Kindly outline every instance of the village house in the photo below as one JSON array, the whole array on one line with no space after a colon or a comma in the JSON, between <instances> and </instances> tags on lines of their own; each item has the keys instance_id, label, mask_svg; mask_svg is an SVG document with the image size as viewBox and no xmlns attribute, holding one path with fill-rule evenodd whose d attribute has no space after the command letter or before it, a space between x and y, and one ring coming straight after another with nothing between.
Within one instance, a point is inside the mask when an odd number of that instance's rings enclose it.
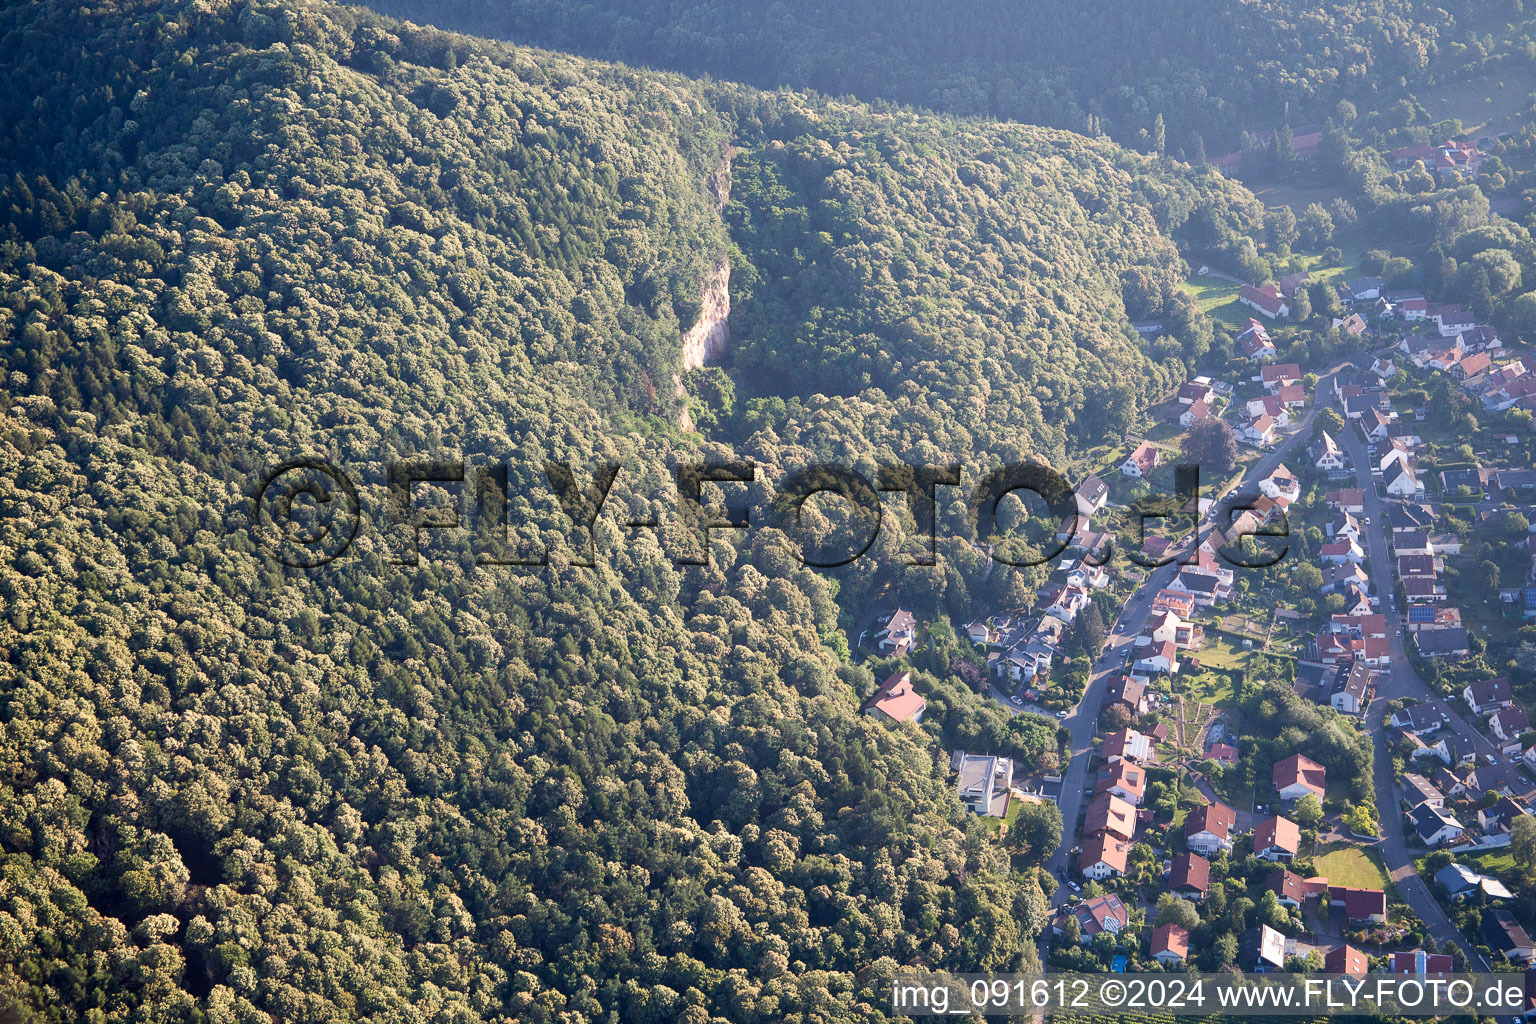
<instances>
[{"instance_id":1,"label":"village house","mask_svg":"<svg viewBox=\"0 0 1536 1024\"><path fill-rule=\"evenodd\" d=\"M1500 794L1528 804L1536 802L1536 786L1510 761L1501 761L1497 763L1475 763L1467 778L1468 787L1484 798L1490 793Z\"/></svg>"},{"instance_id":2,"label":"village house","mask_svg":"<svg viewBox=\"0 0 1536 1024\"><path fill-rule=\"evenodd\" d=\"M1360 888L1341 886L1329 886L1329 900L1331 906L1343 908L1346 920L1353 924L1379 924L1385 922L1387 910L1385 892L1379 889Z\"/></svg>"},{"instance_id":3,"label":"village house","mask_svg":"<svg viewBox=\"0 0 1536 1024\"><path fill-rule=\"evenodd\" d=\"M1342 450L1332 436L1327 431L1322 431L1318 439L1309 451L1315 468L1327 474L1330 479L1337 479L1348 473L1348 465Z\"/></svg>"},{"instance_id":4,"label":"village house","mask_svg":"<svg viewBox=\"0 0 1536 1024\"><path fill-rule=\"evenodd\" d=\"M1089 603L1090 596L1085 588L1068 585L1052 585L1045 588L1039 597L1038 609L1056 617L1069 624L1073 623L1082 607Z\"/></svg>"},{"instance_id":5,"label":"village house","mask_svg":"<svg viewBox=\"0 0 1536 1024\"><path fill-rule=\"evenodd\" d=\"M1351 666L1338 687L1331 695L1329 702L1336 710L1353 715L1360 715L1367 704L1374 674L1364 662L1358 662Z\"/></svg>"},{"instance_id":6,"label":"village house","mask_svg":"<svg viewBox=\"0 0 1536 1024\"><path fill-rule=\"evenodd\" d=\"M1198 902L1204 899L1209 890L1210 865L1208 860L1196 853L1180 853L1172 859L1170 871L1167 880L1167 890L1180 898Z\"/></svg>"},{"instance_id":7,"label":"village house","mask_svg":"<svg viewBox=\"0 0 1536 1024\"><path fill-rule=\"evenodd\" d=\"M1277 814L1260 822L1254 827L1253 850L1256 857L1274 862L1290 862L1299 851L1300 829L1296 823Z\"/></svg>"},{"instance_id":8,"label":"village house","mask_svg":"<svg viewBox=\"0 0 1536 1024\"><path fill-rule=\"evenodd\" d=\"M1490 899L1513 899L1513 893L1497 879L1479 873L1463 864L1453 862L1440 869L1434 876L1436 882L1445 888L1448 894L1455 900L1463 900L1474 893L1478 893Z\"/></svg>"},{"instance_id":9,"label":"village house","mask_svg":"<svg viewBox=\"0 0 1536 1024\"><path fill-rule=\"evenodd\" d=\"M1422 496L1425 490L1424 484L1417 478L1414 471L1404 462L1396 461L1383 474L1384 485L1388 494L1396 498L1409 499Z\"/></svg>"},{"instance_id":10,"label":"village house","mask_svg":"<svg viewBox=\"0 0 1536 1024\"><path fill-rule=\"evenodd\" d=\"M1303 876L1281 866L1267 876L1264 885L1267 890L1275 892L1278 901L1283 905L1299 910L1305 902L1307 895Z\"/></svg>"},{"instance_id":11,"label":"village house","mask_svg":"<svg viewBox=\"0 0 1536 1024\"><path fill-rule=\"evenodd\" d=\"M1106 733L1103 737L1100 749L1100 756L1108 762L1124 759L1139 764L1145 764L1151 760L1152 742L1148 736L1133 729L1125 729Z\"/></svg>"},{"instance_id":12,"label":"village house","mask_svg":"<svg viewBox=\"0 0 1536 1024\"><path fill-rule=\"evenodd\" d=\"M1337 491L1326 492L1325 499L1331 509L1346 511L1356 515L1361 515L1364 511L1364 492L1356 488L1344 488Z\"/></svg>"},{"instance_id":13,"label":"village house","mask_svg":"<svg viewBox=\"0 0 1536 1024\"><path fill-rule=\"evenodd\" d=\"M1366 557L1365 552L1355 540L1346 536L1334 540L1321 546L1319 550L1319 556L1324 564L1363 563Z\"/></svg>"},{"instance_id":14,"label":"village house","mask_svg":"<svg viewBox=\"0 0 1536 1024\"><path fill-rule=\"evenodd\" d=\"M1272 772L1272 781L1281 800L1290 801L1308 794L1314 795L1320 800L1324 799L1326 788L1326 773L1324 767L1314 760L1298 753L1290 756L1274 764Z\"/></svg>"},{"instance_id":15,"label":"village house","mask_svg":"<svg viewBox=\"0 0 1536 1024\"><path fill-rule=\"evenodd\" d=\"M1272 499L1283 498L1290 502L1294 502L1300 498L1300 480L1282 463L1258 482L1257 486L1263 495Z\"/></svg>"},{"instance_id":16,"label":"village house","mask_svg":"<svg viewBox=\"0 0 1536 1024\"><path fill-rule=\"evenodd\" d=\"M1284 934L1266 924L1261 924L1248 928L1239 938L1239 963L1254 973L1265 973L1283 970L1285 962L1287 945Z\"/></svg>"},{"instance_id":17,"label":"village house","mask_svg":"<svg viewBox=\"0 0 1536 1024\"><path fill-rule=\"evenodd\" d=\"M1138 765L1126 759L1122 759L1114 762L1108 767L1099 771L1095 792L1099 795L1107 793L1117 797L1134 806L1139 806L1143 803L1145 787L1145 770Z\"/></svg>"},{"instance_id":18,"label":"village house","mask_svg":"<svg viewBox=\"0 0 1536 1024\"><path fill-rule=\"evenodd\" d=\"M1498 739L1507 743L1518 741L1522 735L1530 730L1530 723L1526 712L1520 707L1509 705L1498 709L1490 719L1489 724L1493 733Z\"/></svg>"},{"instance_id":19,"label":"village house","mask_svg":"<svg viewBox=\"0 0 1536 1024\"><path fill-rule=\"evenodd\" d=\"M1270 319L1285 318L1290 315L1290 304L1273 283L1260 286L1245 285L1239 290L1238 301Z\"/></svg>"},{"instance_id":20,"label":"village house","mask_svg":"<svg viewBox=\"0 0 1536 1024\"><path fill-rule=\"evenodd\" d=\"M1436 602L1445 600L1446 594L1445 588L1432 577L1426 577L1406 579L1402 581L1405 597L1410 603L1425 602Z\"/></svg>"},{"instance_id":21,"label":"village house","mask_svg":"<svg viewBox=\"0 0 1536 1024\"><path fill-rule=\"evenodd\" d=\"M1146 683L1130 675L1120 674L1108 684L1105 698L1108 706L1119 705L1125 707L1134 718L1141 716L1149 710L1149 703L1146 692Z\"/></svg>"},{"instance_id":22,"label":"village house","mask_svg":"<svg viewBox=\"0 0 1536 1024\"><path fill-rule=\"evenodd\" d=\"M908 653L912 647L915 631L915 618L911 612L899 608L875 620L874 631L870 638L877 652L884 656L900 657Z\"/></svg>"},{"instance_id":23,"label":"village house","mask_svg":"<svg viewBox=\"0 0 1536 1024\"><path fill-rule=\"evenodd\" d=\"M1463 689L1462 698L1475 715L1481 715L1512 705L1512 697L1508 677L1497 677L1469 684Z\"/></svg>"},{"instance_id":24,"label":"village house","mask_svg":"<svg viewBox=\"0 0 1536 1024\"><path fill-rule=\"evenodd\" d=\"M1142 440L1119 466L1121 474L1129 478L1140 479L1149 474L1159 465L1161 456L1160 450L1150 442Z\"/></svg>"},{"instance_id":25,"label":"village house","mask_svg":"<svg viewBox=\"0 0 1536 1024\"><path fill-rule=\"evenodd\" d=\"M1263 414L1239 426L1237 433L1239 438L1245 442L1256 447L1266 447L1273 444L1275 440L1277 425L1275 418L1267 414Z\"/></svg>"},{"instance_id":26,"label":"village house","mask_svg":"<svg viewBox=\"0 0 1536 1024\"><path fill-rule=\"evenodd\" d=\"M1174 642L1170 640L1161 642L1151 642L1143 646L1138 646L1133 653L1135 670L1139 673L1150 675L1162 674L1175 675L1179 670L1180 666L1177 656L1177 648Z\"/></svg>"},{"instance_id":27,"label":"village house","mask_svg":"<svg viewBox=\"0 0 1536 1024\"><path fill-rule=\"evenodd\" d=\"M1207 804L1195 809L1186 818L1184 832L1187 849L1210 858L1220 851L1231 852L1233 845L1230 832L1235 824L1235 812L1224 804Z\"/></svg>"},{"instance_id":28,"label":"village house","mask_svg":"<svg viewBox=\"0 0 1536 1024\"><path fill-rule=\"evenodd\" d=\"M1101 589L1110 583L1109 575L1103 566L1090 563L1083 560L1074 560L1065 566L1063 572L1064 579L1069 586L1087 589Z\"/></svg>"},{"instance_id":29,"label":"village house","mask_svg":"<svg viewBox=\"0 0 1536 1024\"><path fill-rule=\"evenodd\" d=\"M1451 974L1454 970L1454 960L1450 954L1429 953L1420 949L1411 951L1399 951L1391 953L1389 957L1389 970L1391 974L1409 976L1423 979Z\"/></svg>"},{"instance_id":30,"label":"village house","mask_svg":"<svg viewBox=\"0 0 1536 1024\"><path fill-rule=\"evenodd\" d=\"M1116 935L1129 923L1129 914L1117 895L1110 894L1083 901L1073 912L1079 923L1080 941L1086 946L1103 930Z\"/></svg>"},{"instance_id":31,"label":"village house","mask_svg":"<svg viewBox=\"0 0 1536 1024\"><path fill-rule=\"evenodd\" d=\"M1265 327L1258 321L1249 317L1244 323L1236 339L1237 346L1248 358L1263 362L1274 359L1278 353Z\"/></svg>"},{"instance_id":32,"label":"village house","mask_svg":"<svg viewBox=\"0 0 1536 1024\"><path fill-rule=\"evenodd\" d=\"M1332 539L1347 537L1357 543L1361 542L1362 528L1359 519L1351 513L1341 511L1334 514L1326 528L1326 535Z\"/></svg>"},{"instance_id":33,"label":"village house","mask_svg":"<svg viewBox=\"0 0 1536 1024\"><path fill-rule=\"evenodd\" d=\"M1367 329L1367 323L1359 313L1351 313L1345 318L1332 318L1331 323L1331 329L1340 331L1351 336L1357 337L1364 334Z\"/></svg>"},{"instance_id":34,"label":"village house","mask_svg":"<svg viewBox=\"0 0 1536 1024\"><path fill-rule=\"evenodd\" d=\"M1351 587L1369 588L1369 579L1362 566L1357 563L1346 561L1341 563L1323 568L1323 584L1320 590L1325 594L1342 591ZM1353 535L1358 539L1358 534Z\"/></svg>"},{"instance_id":35,"label":"village house","mask_svg":"<svg viewBox=\"0 0 1536 1024\"><path fill-rule=\"evenodd\" d=\"M1084 840L1078 862L1081 873L1087 879L1100 880L1122 876L1126 871L1128 856L1128 843L1108 833L1100 833Z\"/></svg>"},{"instance_id":36,"label":"village house","mask_svg":"<svg viewBox=\"0 0 1536 1024\"><path fill-rule=\"evenodd\" d=\"M1443 809L1445 805L1445 796L1425 776L1415 773L1404 773L1398 780L1404 794L1404 799L1410 808L1425 805Z\"/></svg>"},{"instance_id":37,"label":"village house","mask_svg":"<svg viewBox=\"0 0 1536 1024\"><path fill-rule=\"evenodd\" d=\"M1437 807L1427 802L1411 809L1409 816L1415 833L1426 846L1433 847L1457 841L1461 838L1465 830L1459 821L1442 807Z\"/></svg>"},{"instance_id":38,"label":"village house","mask_svg":"<svg viewBox=\"0 0 1536 1024\"><path fill-rule=\"evenodd\" d=\"M1184 408L1178 416L1178 421L1181 426L1188 428L1205 421L1213 418L1214 414L1212 407L1208 401L1200 400Z\"/></svg>"},{"instance_id":39,"label":"village house","mask_svg":"<svg viewBox=\"0 0 1536 1024\"><path fill-rule=\"evenodd\" d=\"M1282 387L1298 385L1302 379L1299 363L1289 363L1275 364L1262 367L1260 371L1260 382L1266 393L1277 394Z\"/></svg>"},{"instance_id":40,"label":"village house","mask_svg":"<svg viewBox=\"0 0 1536 1024\"><path fill-rule=\"evenodd\" d=\"M1136 830L1136 810L1130 803L1110 793L1101 793L1090 802L1085 813L1082 833L1085 838L1098 834L1107 834L1127 842L1133 838Z\"/></svg>"},{"instance_id":41,"label":"village house","mask_svg":"<svg viewBox=\"0 0 1536 1024\"><path fill-rule=\"evenodd\" d=\"M1109 489L1102 479L1095 474L1090 474L1079 484L1074 493L1079 515L1088 518L1101 510L1108 501Z\"/></svg>"},{"instance_id":42,"label":"village house","mask_svg":"<svg viewBox=\"0 0 1536 1024\"><path fill-rule=\"evenodd\" d=\"M1277 429L1282 429L1289 425L1290 420L1289 409L1278 395L1271 395L1267 394L1249 399L1245 407L1247 414L1250 418L1256 419L1262 416L1269 416Z\"/></svg>"},{"instance_id":43,"label":"village house","mask_svg":"<svg viewBox=\"0 0 1536 1024\"><path fill-rule=\"evenodd\" d=\"M1420 735L1427 735L1440 729L1445 722L1445 712L1435 703L1418 703L1398 710L1391 715L1390 724L1394 727Z\"/></svg>"},{"instance_id":44,"label":"village house","mask_svg":"<svg viewBox=\"0 0 1536 1024\"><path fill-rule=\"evenodd\" d=\"M1526 808L1509 797L1501 794L1492 805L1480 807L1477 811L1478 828L1485 834L1498 834L1508 830L1515 819L1524 814L1528 813Z\"/></svg>"},{"instance_id":45,"label":"village house","mask_svg":"<svg viewBox=\"0 0 1536 1024\"><path fill-rule=\"evenodd\" d=\"M1347 944L1342 944L1329 950L1324 959L1324 973L1332 975L1342 975L1357 978L1364 978L1370 971L1369 959L1365 953Z\"/></svg>"},{"instance_id":46,"label":"village house","mask_svg":"<svg viewBox=\"0 0 1536 1024\"><path fill-rule=\"evenodd\" d=\"M952 754L951 765L956 774L956 789L961 799L973 814L1000 818L1006 815L1013 777L1013 763L1011 758L988 755L969 754L962 750Z\"/></svg>"},{"instance_id":47,"label":"village house","mask_svg":"<svg viewBox=\"0 0 1536 1024\"><path fill-rule=\"evenodd\" d=\"M867 715L898 722L917 722L921 720L926 704L926 699L916 692L911 681L911 671L900 671L889 676L869 699L862 704L861 710Z\"/></svg>"},{"instance_id":48,"label":"village house","mask_svg":"<svg viewBox=\"0 0 1536 1024\"><path fill-rule=\"evenodd\" d=\"M1189 932L1178 924L1170 922L1157 927L1153 932L1149 949L1153 958L1166 967L1171 967L1184 962L1189 952Z\"/></svg>"},{"instance_id":49,"label":"village house","mask_svg":"<svg viewBox=\"0 0 1536 1024\"><path fill-rule=\"evenodd\" d=\"M1464 627L1448 627L1447 628L1419 630L1413 633L1414 647L1423 658L1439 658L1458 659L1470 656L1470 639Z\"/></svg>"},{"instance_id":50,"label":"village house","mask_svg":"<svg viewBox=\"0 0 1536 1024\"><path fill-rule=\"evenodd\" d=\"M1213 383L1209 377L1199 376L1181 385L1176 395L1177 402L1182 405L1190 405L1197 401L1208 400L1214 393Z\"/></svg>"},{"instance_id":51,"label":"village house","mask_svg":"<svg viewBox=\"0 0 1536 1024\"><path fill-rule=\"evenodd\" d=\"M1495 909L1484 913L1481 922L1481 935L1489 946L1513 963L1529 964L1536 955L1536 948L1526 930L1507 910Z\"/></svg>"}]
</instances>

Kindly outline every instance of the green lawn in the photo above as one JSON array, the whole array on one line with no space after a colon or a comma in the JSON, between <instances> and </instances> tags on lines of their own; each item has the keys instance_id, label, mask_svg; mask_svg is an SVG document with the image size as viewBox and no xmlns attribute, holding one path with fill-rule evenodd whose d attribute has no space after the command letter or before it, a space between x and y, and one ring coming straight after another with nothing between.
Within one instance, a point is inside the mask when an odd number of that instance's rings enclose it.
<instances>
[{"instance_id":1,"label":"green lawn","mask_svg":"<svg viewBox=\"0 0 1536 1024\"><path fill-rule=\"evenodd\" d=\"M1458 855L1458 860L1468 864L1480 872L1499 877L1506 877L1515 870L1514 858L1508 847L1495 851L1471 855Z\"/></svg>"},{"instance_id":2,"label":"green lawn","mask_svg":"<svg viewBox=\"0 0 1536 1024\"><path fill-rule=\"evenodd\" d=\"M1205 643L1194 655L1199 661L1202 668L1212 668L1224 670L1241 670L1246 662L1250 651L1234 645L1226 636L1217 633L1213 628L1208 630Z\"/></svg>"},{"instance_id":3,"label":"green lawn","mask_svg":"<svg viewBox=\"0 0 1536 1024\"><path fill-rule=\"evenodd\" d=\"M1386 889L1388 877L1377 853L1355 846L1340 843L1324 848L1324 852L1314 860L1316 874L1329 878L1329 884L1363 888Z\"/></svg>"},{"instance_id":4,"label":"green lawn","mask_svg":"<svg viewBox=\"0 0 1536 1024\"><path fill-rule=\"evenodd\" d=\"M1197 275L1189 278L1183 285L1184 290L1193 297L1197 305L1203 312L1231 326L1240 325L1252 312L1237 302L1237 295L1241 286L1237 283L1214 277Z\"/></svg>"},{"instance_id":5,"label":"green lawn","mask_svg":"<svg viewBox=\"0 0 1536 1024\"><path fill-rule=\"evenodd\" d=\"M1233 703L1233 690L1229 676L1223 673L1199 671L1186 675L1181 673L1175 689L1184 695L1186 700L1223 707L1230 707ZM1204 656L1206 651L1202 650L1199 654L1203 666L1211 664Z\"/></svg>"}]
</instances>

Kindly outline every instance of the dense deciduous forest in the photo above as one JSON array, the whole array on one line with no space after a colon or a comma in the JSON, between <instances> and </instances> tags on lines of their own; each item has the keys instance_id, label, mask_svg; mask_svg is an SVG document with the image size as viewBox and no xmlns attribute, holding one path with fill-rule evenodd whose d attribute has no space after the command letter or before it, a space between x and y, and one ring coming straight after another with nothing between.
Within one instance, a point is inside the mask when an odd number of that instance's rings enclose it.
<instances>
[{"instance_id":1,"label":"dense deciduous forest","mask_svg":"<svg viewBox=\"0 0 1536 1024\"><path fill-rule=\"evenodd\" d=\"M770 480L812 459L983 463L1030 453L1060 459L1117 430L1209 341L1210 329L1172 289L1183 272L1178 249L1236 245L1259 227L1260 209L1239 186L1101 141L687 80L463 38L321 3L124 2L6 7L0 264L0 746L0 1003L21 1020L831 1021L879 1019L870 985L897 963L984 969L1031 965L1046 906L1038 884L966 815L946 778L947 744L981 738L1050 768L1050 726L1016 726L939 670L918 673L936 711L920 728L891 728L856 713L876 677L849 661L840 628L886 592L959 615L1018 603L1034 579L987 570L972 547L952 544L940 569L909 568L886 533L870 556L839 575L799 568L774 529L716 536L709 566L679 567L670 555L672 467L702 457L752 457ZM302 454L358 468L366 505L382 506L384 461L419 456L510 464L517 541L551 549L546 568L487 568L450 539L430 542L419 566L396 565L381 531L366 525L348 556L316 571L284 568L252 528L253 491L264 470ZM545 459L625 467L596 535L594 568L538 472ZM703 282L722 258L734 268L731 365L684 373L679 337L700 314ZM1166 313L1183 331L1146 353L1126 313Z\"/></svg>"},{"instance_id":2,"label":"dense deciduous forest","mask_svg":"<svg viewBox=\"0 0 1536 1024\"><path fill-rule=\"evenodd\" d=\"M725 77L768 87L784 85L923 106L969 116L987 116L1107 134L1123 144L1197 158L1209 145L1235 149L1240 131L1277 124L1290 103L1292 118L1321 120L1340 98L1367 108L1381 107L1402 86L1416 87L1480 71L1532 66L1536 53L1523 0L1432 2L1425 0L1336 0L1303 8L1278 0L1187 0L1176 5L1115 0L1047 0L1025 3L978 0L936 5L917 0L872 4L849 0L763 4L683 4L659 2L539 0L370 0L375 9L416 20L646 66Z\"/></svg>"}]
</instances>

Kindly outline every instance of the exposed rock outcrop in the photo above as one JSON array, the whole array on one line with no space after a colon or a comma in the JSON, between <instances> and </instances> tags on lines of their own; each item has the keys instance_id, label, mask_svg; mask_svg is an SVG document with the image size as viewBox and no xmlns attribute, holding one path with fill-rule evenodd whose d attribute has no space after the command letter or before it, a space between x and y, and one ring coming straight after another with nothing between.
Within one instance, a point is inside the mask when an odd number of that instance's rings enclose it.
<instances>
[{"instance_id":1,"label":"exposed rock outcrop","mask_svg":"<svg viewBox=\"0 0 1536 1024\"><path fill-rule=\"evenodd\" d=\"M730 311L729 283L730 267L728 259L722 255L716 261L702 291L700 318L682 337L682 364L685 371L701 367L724 353L729 341L728 319Z\"/></svg>"}]
</instances>

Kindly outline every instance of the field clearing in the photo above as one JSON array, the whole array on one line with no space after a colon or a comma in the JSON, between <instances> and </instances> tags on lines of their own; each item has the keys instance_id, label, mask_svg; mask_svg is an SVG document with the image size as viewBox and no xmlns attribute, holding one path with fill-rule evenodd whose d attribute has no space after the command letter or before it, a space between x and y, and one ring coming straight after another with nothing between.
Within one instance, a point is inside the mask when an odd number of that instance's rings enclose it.
<instances>
[{"instance_id":1,"label":"field clearing","mask_svg":"<svg viewBox=\"0 0 1536 1024\"><path fill-rule=\"evenodd\" d=\"M1364 888L1386 889L1388 877L1376 853L1356 846L1336 844L1326 848L1324 853L1314 859L1316 875L1327 877L1330 884Z\"/></svg>"},{"instance_id":2,"label":"field clearing","mask_svg":"<svg viewBox=\"0 0 1536 1024\"><path fill-rule=\"evenodd\" d=\"M1316 203L1327 207L1332 200L1343 196L1343 189L1336 187L1306 188L1284 184L1275 184L1251 189L1254 195L1268 208L1284 205L1289 206L1299 218L1309 204Z\"/></svg>"},{"instance_id":3,"label":"field clearing","mask_svg":"<svg viewBox=\"0 0 1536 1024\"><path fill-rule=\"evenodd\" d=\"M1251 312L1237 301L1237 295L1241 286L1237 283L1209 275L1194 275L1185 281L1181 287L1195 300L1197 306L1208 315L1232 327L1240 325Z\"/></svg>"},{"instance_id":4,"label":"field clearing","mask_svg":"<svg viewBox=\"0 0 1536 1024\"><path fill-rule=\"evenodd\" d=\"M1510 128L1528 106L1530 92L1536 89L1536 73L1516 68L1506 69L1462 81L1449 82L1426 90L1414 97L1435 121L1456 118L1461 120L1467 134Z\"/></svg>"}]
</instances>

